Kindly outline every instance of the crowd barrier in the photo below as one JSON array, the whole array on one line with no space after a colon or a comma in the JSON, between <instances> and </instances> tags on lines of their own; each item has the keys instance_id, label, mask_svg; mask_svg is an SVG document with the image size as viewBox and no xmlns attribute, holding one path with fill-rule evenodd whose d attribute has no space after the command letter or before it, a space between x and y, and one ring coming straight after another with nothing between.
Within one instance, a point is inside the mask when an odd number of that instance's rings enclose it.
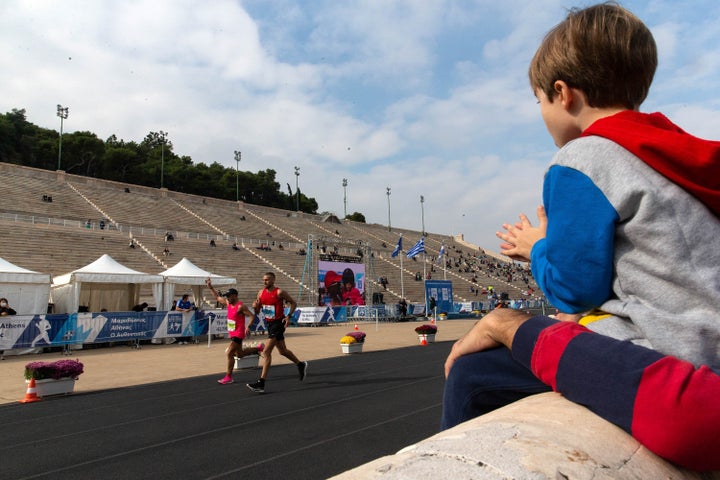
<instances>
[{"instance_id":1,"label":"crowd barrier","mask_svg":"<svg viewBox=\"0 0 720 480\"><path fill-rule=\"evenodd\" d=\"M225 310L201 310L188 312L164 311L140 312L104 312L38 315L21 315L0 317L0 350L32 348L114 342L147 340L169 338L198 336L209 333L216 334L227 333Z\"/></svg>"},{"instance_id":2,"label":"crowd barrier","mask_svg":"<svg viewBox=\"0 0 720 480\"><path fill-rule=\"evenodd\" d=\"M133 341L184 337L195 337L203 335L227 334L227 310L212 309L187 312L167 311L133 312L103 312L37 315L20 315L0 317L0 350L22 349L98 343ZM267 330L266 322L261 317L256 317L251 324L251 330L261 332ZM298 309L292 319L293 323L301 323L302 309ZM331 321L335 322L346 321L345 316L339 311ZM320 323L321 318L313 317L313 323Z\"/></svg>"}]
</instances>

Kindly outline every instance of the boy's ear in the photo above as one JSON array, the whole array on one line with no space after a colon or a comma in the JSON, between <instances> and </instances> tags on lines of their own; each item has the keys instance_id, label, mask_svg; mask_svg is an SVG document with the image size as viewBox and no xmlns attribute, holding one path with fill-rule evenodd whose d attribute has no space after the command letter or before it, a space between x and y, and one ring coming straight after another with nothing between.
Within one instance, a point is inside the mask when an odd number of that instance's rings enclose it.
<instances>
[{"instance_id":1,"label":"boy's ear","mask_svg":"<svg viewBox=\"0 0 720 480\"><path fill-rule=\"evenodd\" d=\"M567 83L561 80L556 80L553 85L555 93L555 100L560 101L564 108L568 110L572 107L574 98L573 90L567 85Z\"/></svg>"}]
</instances>

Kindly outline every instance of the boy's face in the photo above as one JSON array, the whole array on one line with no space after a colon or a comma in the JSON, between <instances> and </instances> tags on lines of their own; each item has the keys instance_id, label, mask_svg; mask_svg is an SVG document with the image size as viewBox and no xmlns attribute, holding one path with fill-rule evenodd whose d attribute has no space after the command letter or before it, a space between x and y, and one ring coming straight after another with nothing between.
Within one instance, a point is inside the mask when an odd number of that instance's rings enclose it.
<instances>
[{"instance_id":1,"label":"boy's face","mask_svg":"<svg viewBox=\"0 0 720 480\"><path fill-rule=\"evenodd\" d=\"M577 126L573 117L569 112L565 102L564 103L562 92L551 101L541 89L536 89L535 94L540 106L540 111L548 131L555 143L559 147L563 147L566 143L579 137L582 131Z\"/></svg>"}]
</instances>

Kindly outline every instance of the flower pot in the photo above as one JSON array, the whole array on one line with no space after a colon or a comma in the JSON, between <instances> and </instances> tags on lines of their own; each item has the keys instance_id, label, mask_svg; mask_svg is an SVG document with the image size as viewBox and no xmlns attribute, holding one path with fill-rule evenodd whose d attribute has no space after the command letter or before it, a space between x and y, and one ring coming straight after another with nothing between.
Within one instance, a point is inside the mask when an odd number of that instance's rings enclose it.
<instances>
[{"instance_id":1,"label":"flower pot","mask_svg":"<svg viewBox=\"0 0 720 480\"><path fill-rule=\"evenodd\" d=\"M259 364L259 355L253 354L251 355L247 355L243 357L235 357L235 369L241 369L258 368Z\"/></svg>"},{"instance_id":2,"label":"flower pot","mask_svg":"<svg viewBox=\"0 0 720 480\"><path fill-rule=\"evenodd\" d=\"M68 377L57 379L44 379L36 380L36 390L38 397L42 397L72 393L74 389L75 379ZM28 379L25 383L29 383Z\"/></svg>"},{"instance_id":3,"label":"flower pot","mask_svg":"<svg viewBox=\"0 0 720 480\"><path fill-rule=\"evenodd\" d=\"M359 342L356 343L345 344L341 344L341 348L343 353L345 354L358 353L362 353L363 343Z\"/></svg>"},{"instance_id":4,"label":"flower pot","mask_svg":"<svg viewBox=\"0 0 720 480\"><path fill-rule=\"evenodd\" d=\"M418 334L418 338L421 343L424 339L427 343L434 343L435 341L436 334L434 333L432 334Z\"/></svg>"}]
</instances>

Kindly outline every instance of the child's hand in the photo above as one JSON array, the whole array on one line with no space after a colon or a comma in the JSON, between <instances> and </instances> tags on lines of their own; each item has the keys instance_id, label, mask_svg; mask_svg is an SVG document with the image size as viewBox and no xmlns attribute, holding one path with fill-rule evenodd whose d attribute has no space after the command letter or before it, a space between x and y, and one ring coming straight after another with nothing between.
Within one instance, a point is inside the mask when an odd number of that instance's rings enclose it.
<instances>
[{"instance_id":1,"label":"child's hand","mask_svg":"<svg viewBox=\"0 0 720 480\"><path fill-rule=\"evenodd\" d=\"M543 206L538 206L537 213L539 223L539 227L533 227L529 220L525 214L519 214L520 221L514 225L502 224L507 233L500 232L496 232L496 236L505 242L500 244L501 253L515 260L524 261L530 261L530 253L534 244L539 240L546 236L547 224L547 216Z\"/></svg>"}]
</instances>

